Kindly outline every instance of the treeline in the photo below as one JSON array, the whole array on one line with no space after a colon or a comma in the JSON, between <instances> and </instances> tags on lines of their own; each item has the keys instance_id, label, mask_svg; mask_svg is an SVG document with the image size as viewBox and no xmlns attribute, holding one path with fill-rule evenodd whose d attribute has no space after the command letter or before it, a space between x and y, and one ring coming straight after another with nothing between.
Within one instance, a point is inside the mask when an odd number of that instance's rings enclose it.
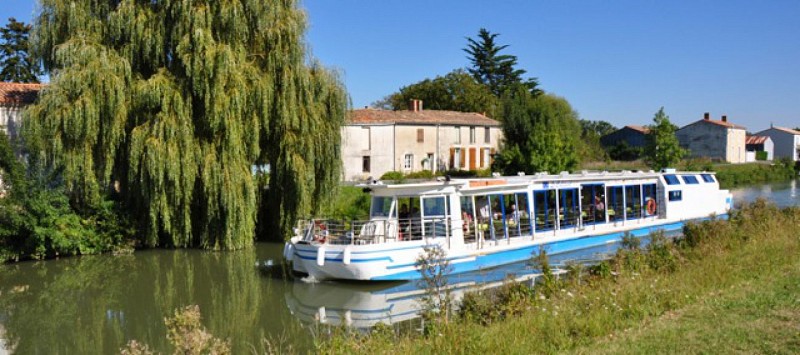
<instances>
[{"instance_id":1,"label":"treeline","mask_svg":"<svg viewBox=\"0 0 800 355\"><path fill-rule=\"evenodd\" d=\"M582 120L566 99L544 91L540 86L538 78L525 76L527 71L518 67L517 57L503 52L508 46L497 43L498 34L480 28L477 38L467 38L467 45L463 50L467 55L469 67L456 69L447 74L408 85L374 103L373 107L396 110L408 109L409 101L420 98L428 109L483 113L503 123L504 139L491 170L505 174L571 171L576 170L582 163L592 161L606 161L614 157L649 157L647 162L656 169L683 157L674 135L675 129L662 109L656 114L653 125L660 134L653 134L652 149L634 150L623 147L602 147L600 137L616 130L609 122Z\"/></svg>"}]
</instances>

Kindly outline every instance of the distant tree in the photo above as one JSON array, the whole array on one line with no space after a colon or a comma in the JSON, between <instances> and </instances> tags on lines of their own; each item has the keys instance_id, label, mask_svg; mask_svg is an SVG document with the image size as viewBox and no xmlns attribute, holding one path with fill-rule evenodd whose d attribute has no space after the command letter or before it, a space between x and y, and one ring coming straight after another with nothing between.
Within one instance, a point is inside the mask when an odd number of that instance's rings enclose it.
<instances>
[{"instance_id":1,"label":"distant tree","mask_svg":"<svg viewBox=\"0 0 800 355\"><path fill-rule=\"evenodd\" d=\"M12 16L4 28L0 28L0 81L30 83L35 83L39 82L38 76L42 73L38 64L31 56L29 37L32 29L31 25L16 21Z\"/></svg>"},{"instance_id":2,"label":"distant tree","mask_svg":"<svg viewBox=\"0 0 800 355\"><path fill-rule=\"evenodd\" d=\"M519 85L512 93L505 95L503 102L503 112L504 122L503 126L504 140L503 146L495 161L494 169L501 171L505 174L514 174L520 171L530 173L545 171L556 172L575 169L579 161L579 150L581 130L576 113L565 99L548 94L535 97L528 92L527 87Z\"/></svg>"},{"instance_id":3,"label":"distant tree","mask_svg":"<svg viewBox=\"0 0 800 355\"><path fill-rule=\"evenodd\" d=\"M580 119L581 133L580 155L582 161L603 161L607 159L609 155L601 144L600 141L600 137L615 131L618 129L611 124L605 121L593 121Z\"/></svg>"},{"instance_id":4,"label":"distant tree","mask_svg":"<svg viewBox=\"0 0 800 355\"><path fill-rule=\"evenodd\" d=\"M426 79L420 82L403 87L397 92L384 99L386 103L378 103L382 106L398 110L409 109L409 102L413 99L419 99L423 101L424 109L447 110L465 112L485 112L492 117L499 106L499 101L486 86L479 83L463 70L458 69L444 76L438 76L433 79Z\"/></svg>"},{"instance_id":5,"label":"distant tree","mask_svg":"<svg viewBox=\"0 0 800 355\"><path fill-rule=\"evenodd\" d=\"M468 46L462 50L467 53L472 66L468 71L477 81L487 86L496 97L501 97L506 90L517 84L523 84L531 94L537 95L542 92L538 88L538 82L536 78L523 79L526 70L515 68L517 64L517 56L499 53L509 45L499 45L494 42L499 34L490 32L482 27L478 33L478 39L468 38Z\"/></svg>"},{"instance_id":6,"label":"distant tree","mask_svg":"<svg viewBox=\"0 0 800 355\"><path fill-rule=\"evenodd\" d=\"M622 140L617 144L607 148L608 154L610 159L614 160L625 161L632 161L641 158L643 153L643 148L639 147L633 147L628 144L627 141Z\"/></svg>"},{"instance_id":7,"label":"distant tree","mask_svg":"<svg viewBox=\"0 0 800 355\"><path fill-rule=\"evenodd\" d=\"M581 119L580 122L583 134L586 135L593 134L599 137L609 134L617 130L617 127L606 121L601 120L599 121L594 121Z\"/></svg>"},{"instance_id":8,"label":"distant tree","mask_svg":"<svg viewBox=\"0 0 800 355\"><path fill-rule=\"evenodd\" d=\"M645 160L650 167L657 170L673 166L681 160L686 154L686 150L680 147L679 142L675 134L676 126L670 122L669 118L664 112L663 106L655 115L653 119L653 124L649 126L650 132L646 137L646 144L644 154Z\"/></svg>"}]
</instances>

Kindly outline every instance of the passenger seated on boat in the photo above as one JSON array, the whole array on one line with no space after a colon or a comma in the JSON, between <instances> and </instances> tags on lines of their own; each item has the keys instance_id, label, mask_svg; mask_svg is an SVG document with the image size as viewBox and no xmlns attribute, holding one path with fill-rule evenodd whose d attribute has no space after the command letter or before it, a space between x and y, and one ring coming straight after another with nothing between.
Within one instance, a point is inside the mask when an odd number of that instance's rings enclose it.
<instances>
[{"instance_id":1,"label":"passenger seated on boat","mask_svg":"<svg viewBox=\"0 0 800 355\"><path fill-rule=\"evenodd\" d=\"M599 221L603 221L605 218L605 207L604 203L600 197L599 196L595 196L594 198L594 202L593 206L594 208L595 220Z\"/></svg>"},{"instance_id":2,"label":"passenger seated on boat","mask_svg":"<svg viewBox=\"0 0 800 355\"><path fill-rule=\"evenodd\" d=\"M472 225L473 221L473 219L471 215L465 211L462 211L462 226L464 234L469 234L470 230L470 226Z\"/></svg>"}]
</instances>

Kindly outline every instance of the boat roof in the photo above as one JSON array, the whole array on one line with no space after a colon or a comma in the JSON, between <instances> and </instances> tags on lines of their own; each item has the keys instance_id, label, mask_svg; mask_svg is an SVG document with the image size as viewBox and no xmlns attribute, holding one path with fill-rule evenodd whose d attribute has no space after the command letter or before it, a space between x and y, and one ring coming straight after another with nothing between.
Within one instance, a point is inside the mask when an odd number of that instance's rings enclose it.
<instances>
[{"instance_id":1,"label":"boat roof","mask_svg":"<svg viewBox=\"0 0 800 355\"><path fill-rule=\"evenodd\" d=\"M602 183L607 181L651 179L670 174L682 175L703 174L715 174L714 172L700 171L702 172L679 171L668 169L662 172L648 171L584 171L573 173L563 172L559 174L540 173L528 175L523 174L512 176L499 176L476 178L453 178L439 177L435 180L411 183L393 184L385 184L380 181L358 186L366 187L377 190L392 190L396 192L404 191L413 192L430 191L443 192L447 190L460 189L478 190L489 189L506 189L527 186L531 184L549 182L579 183L584 182L595 182Z\"/></svg>"}]
</instances>

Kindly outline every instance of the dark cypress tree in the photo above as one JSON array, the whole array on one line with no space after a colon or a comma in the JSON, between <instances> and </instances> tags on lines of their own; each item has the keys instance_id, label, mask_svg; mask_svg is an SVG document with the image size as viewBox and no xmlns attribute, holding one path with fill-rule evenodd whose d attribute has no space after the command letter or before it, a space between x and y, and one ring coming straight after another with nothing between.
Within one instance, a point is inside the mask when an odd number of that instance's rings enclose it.
<instances>
[{"instance_id":1,"label":"dark cypress tree","mask_svg":"<svg viewBox=\"0 0 800 355\"><path fill-rule=\"evenodd\" d=\"M522 69L517 69L517 56L499 53L509 45L499 45L494 41L499 34L490 32L486 29L480 28L477 39L468 38L468 47L463 49L467 54L472 66L468 71L479 82L487 86L498 97L502 96L507 90L518 84L523 84L532 94L537 95L541 93L538 88L538 82L536 78L531 78L524 81L522 77L527 72Z\"/></svg>"}]
</instances>

